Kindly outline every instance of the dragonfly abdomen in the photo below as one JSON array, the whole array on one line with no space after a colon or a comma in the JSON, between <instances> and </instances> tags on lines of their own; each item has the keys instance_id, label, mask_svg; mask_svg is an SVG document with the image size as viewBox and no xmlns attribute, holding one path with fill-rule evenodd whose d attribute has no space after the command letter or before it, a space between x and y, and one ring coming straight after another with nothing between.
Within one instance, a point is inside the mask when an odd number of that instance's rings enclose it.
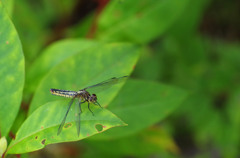
<instances>
[{"instance_id":1,"label":"dragonfly abdomen","mask_svg":"<svg viewBox=\"0 0 240 158\"><path fill-rule=\"evenodd\" d=\"M51 94L58 96L67 97L68 98L72 98L76 96L77 94L77 92L73 91L62 90L58 89L50 89Z\"/></svg>"}]
</instances>

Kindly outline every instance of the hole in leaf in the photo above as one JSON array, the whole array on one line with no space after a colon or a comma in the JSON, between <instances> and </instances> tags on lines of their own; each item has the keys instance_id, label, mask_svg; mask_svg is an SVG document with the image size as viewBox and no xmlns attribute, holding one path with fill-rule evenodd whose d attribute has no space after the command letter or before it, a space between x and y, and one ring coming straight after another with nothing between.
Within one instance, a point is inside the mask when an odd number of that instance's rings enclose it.
<instances>
[{"instance_id":1,"label":"hole in leaf","mask_svg":"<svg viewBox=\"0 0 240 158\"><path fill-rule=\"evenodd\" d=\"M70 123L68 123L64 125L64 128L68 128L72 126L72 124Z\"/></svg>"},{"instance_id":2,"label":"hole in leaf","mask_svg":"<svg viewBox=\"0 0 240 158\"><path fill-rule=\"evenodd\" d=\"M99 133L100 132L103 130L103 125L100 124L96 124L95 127Z\"/></svg>"},{"instance_id":3,"label":"hole in leaf","mask_svg":"<svg viewBox=\"0 0 240 158\"><path fill-rule=\"evenodd\" d=\"M46 141L46 139L44 139L40 142L44 145Z\"/></svg>"}]
</instances>

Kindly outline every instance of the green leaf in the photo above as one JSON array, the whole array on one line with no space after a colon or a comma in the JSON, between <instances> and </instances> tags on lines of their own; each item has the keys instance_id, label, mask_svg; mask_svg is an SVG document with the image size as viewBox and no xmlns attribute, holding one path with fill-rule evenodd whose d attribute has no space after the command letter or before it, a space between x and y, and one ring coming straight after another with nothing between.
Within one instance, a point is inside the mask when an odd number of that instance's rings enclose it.
<instances>
[{"instance_id":1,"label":"green leaf","mask_svg":"<svg viewBox=\"0 0 240 158\"><path fill-rule=\"evenodd\" d=\"M177 19L180 16L188 2L188 0L180 0L182 1L176 0L159 1L151 0L131 0L129 1L125 1L121 3L120 1L111 1L109 5L105 9L101 15L98 26L99 29L97 33L99 39L107 40L113 41L111 40L122 41L132 41L140 43L145 43L149 42L160 35L164 33Z\"/></svg>"},{"instance_id":2,"label":"green leaf","mask_svg":"<svg viewBox=\"0 0 240 158\"><path fill-rule=\"evenodd\" d=\"M95 134L100 133L110 128L117 126L122 126L127 125L112 113L106 109L103 109L97 106L92 106L91 109L94 113L94 117L90 111L88 111L87 106L82 106L83 113L81 115L81 121L80 136L78 137L75 125L75 118L73 105L71 108L64 127L62 131L58 137L57 134L58 128L66 112L67 107L64 101L58 101L50 102L40 107L30 115L20 128L16 135L16 139L11 142L7 150L7 154L17 154L29 152L41 149L50 144L71 141L75 141L89 137ZM97 128L97 126L102 126L102 130L100 132ZM87 105L86 103L81 105Z\"/></svg>"},{"instance_id":3,"label":"green leaf","mask_svg":"<svg viewBox=\"0 0 240 158\"><path fill-rule=\"evenodd\" d=\"M185 41L186 36L191 36L196 34L196 32L199 28L200 23L202 22L202 18L207 8L211 2L212 1L206 0L196 0L194 1L189 1L184 10L180 16L175 22L176 25L171 25L173 26L169 29L167 34L168 34L180 37L182 38L181 40Z\"/></svg>"},{"instance_id":4,"label":"green leaf","mask_svg":"<svg viewBox=\"0 0 240 158\"><path fill-rule=\"evenodd\" d=\"M187 93L183 90L173 87L153 82L137 80L129 80L124 86L118 95L111 103L108 108L110 110L129 125L126 127L120 128L116 128L95 137L93 138L100 139L108 139L120 137L125 136L136 133L162 120L177 108L187 96Z\"/></svg>"},{"instance_id":5,"label":"green leaf","mask_svg":"<svg viewBox=\"0 0 240 158\"><path fill-rule=\"evenodd\" d=\"M52 68L68 58L78 53L84 52L87 49L93 47L98 46L98 43L89 40L77 39L66 39L68 40L63 40L55 43L49 47L44 51L43 52L41 56L37 58L33 65L31 65L26 77L26 89L29 93L34 91L41 80Z\"/></svg>"},{"instance_id":6,"label":"green leaf","mask_svg":"<svg viewBox=\"0 0 240 158\"><path fill-rule=\"evenodd\" d=\"M91 158L92 157L98 157L97 155L101 155L101 156L105 155L107 157L125 157L126 155L130 155L133 157L149 157L152 153L157 154L162 156L164 154L170 154L170 152L175 155L180 152L172 137L162 126L155 126L152 128L148 128L134 135L129 136L119 139L114 139L99 141L97 141L89 139L88 140L84 140L90 148L86 151L85 155L92 155ZM92 154L96 155L94 156Z\"/></svg>"},{"instance_id":7,"label":"green leaf","mask_svg":"<svg viewBox=\"0 0 240 158\"><path fill-rule=\"evenodd\" d=\"M0 0L0 22L1 26L0 37L0 45L1 43L0 52L0 83L1 87L0 92L0 132L1 136L7 136L8 133L15 119L19 109L22 96L22 92L24 81L24 59L21 44L17 33L3 6Z\"/></svg>"},{"instance_id":8,"label":"green leaf","mask_svg":"<svg viewBox=\"0 0 240 158\"><path fill-rule=\"evenodd\" d=\"M66 37L76 38L83 37L89 37L90 33L89 31L91 28L95 17L93 13L87 16L82 20L78 23L72 26L67 29L65 35L66 33Z\"/></svg>"},{"instance_id":9,"label":"green leaf","mask_svg":"<svg viewBox=\"0 0 240 158\"><path fill-rule=\"evenodd\" d=\"M48 30L43 26L45 25L46 27L46 19L48 19L48 17L44 14L45 12L40 7L39 3L36 5L32 5L27 1L18 1L14 0L14 11L12 17L14 24L18 30L19 37L21 38L21 42L23 46L24 50L24 55L27 69L29 62L32 62L34 58L35 59L36 59L39 52L39 51L43 49L43 47L46 43L47 39L49 39L49 37L51 37L49 30ZM43 18L42 18L36 14L39 11L37 10L41 10L41 15L45 17ZM28 17L26 18L18 18L20 17Z\"/></svg>"},{"instance_id":10,"label":"green leaf","mask_svg":"<svg viewBox=\"0 0 240 158\"><path fill-rule=\"evenodd\" d=\"M77 91L91 85L96 84L110 78L114 77L118 77L130 74L134 67L139 55L140 50L136 46L129 44L120 44L115 43L111 44L102 44L101 46L88 49L69 58L59 64L51 70L48 74L42 81L37 89L32 101L29 112L32 113L39 106L47 102L56 100L59 96L52 96L49 91L52 87L53 88L68 90L73 90ZM114 97L116 95L122 84L119 84L109 89L97 94L99 102L103 107L110 102Z\"/></svg>"}]
</instances>

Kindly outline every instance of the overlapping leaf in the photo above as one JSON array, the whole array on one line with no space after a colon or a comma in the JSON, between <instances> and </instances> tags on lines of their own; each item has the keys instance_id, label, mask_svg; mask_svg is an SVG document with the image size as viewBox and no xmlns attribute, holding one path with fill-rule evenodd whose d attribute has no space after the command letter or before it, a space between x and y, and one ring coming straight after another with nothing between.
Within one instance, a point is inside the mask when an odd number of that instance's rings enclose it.
<instances>
[{"instance_id":1,"label":"overlapping leaf","mask_svg":"<svg viewBox=\"0 0 240 158\"><path fill-rule=\"evenodd\" d=\"M43 104L52 100L58 99L58 96L52 96L49 91L50 88L68 89L77 90L85 87L88 85L94 84L114 76L120 76L129 74L132 70L138 58L139 52L138 48L130 44L103 44L99 47L94 47L85 51L72 56L54 67L42 81L37 90L33 99L30 109L30 114L27 120L23 124L17 133L16 139L11 143L8 149L8 153L21 153L28 152L40 149L49 144L68 141L76 141L93 135L100 132L95 127L100 124L103 127L101 132L115 126L126 125L120 119L106 109L102 109L98 107L91 107L94 113L94 117L83 104L83 112L81 115L81 124L80 137L77 137L75 123L71 123L76 120L72 111L67 118L68 125L65 125L64 129L61 134L57 137L57 130L60 123L66 112L67 106L67 99L65 100ZM122 83L117 86L113 86L110 90L107 90L102 93L98 94L98 100L103 107L110 102L117 93Z\"/></svg>"},{"instance_id":2,"label":"overlapping leaf","mask_svg":"<svg viewBox=\"0 0 240 158\"><path fill-rule=\"evenodd\" d=\"M99 43L88 40L80 39L66 39L68 40L63 40L55 43L46 49L39 58L37 58L33 65L31 65L26 77L26 89L29 93L34 91L41 80L52 68L68 58L78 53L80 53L91 47L96 47L100 44Z\"/></svg>"},{"instance_id":3,"label":"overlapping leaf","mask_svg":"<svg viewBox=\"0 0 240 158\"><path fill-rule=\"evenodd\" d=\"M97 34L99 39L119 41L132 41L140 43L145 43L149 42L160 35L164 33L174 22L181 14L185 7L188 3L188 0L180 0L182 1L176 0L158 1L152 0L132 0L123 2L117 1L111 1L102 14L99 20L99 29Z\"/></svg>"},{"instance_id":4,"label":"overlapping leaf","mask_svg":"<svg viewBox=\"0 0 240 158\"><path fill-rule=\"evenodd\" d=\"M170 86L165 85L153 82L137 80L128 80L120 92L117 96L111 103L108 108L110 110L118 116L129 125L126 127L113 129L99 135L94 138L97 139L104 139L115 138L130 135L140 131L147 127L148 127L162 120L172 112L180 105L187 95L186 91Z\"/></svg>"},{"instance_id":5,"label":"overlapping leaf","mask_svg":"<svg viewBox=\"0 0 240 158\"><path fill-rule=\"evenodd\" d=\"M65 101L58 101L50 102L42 106L32 113L23 124L19 130L16 135L16 139L12 141L7 150L7 154L16 154L29 152L33 151L38 150L45 147L45 145L62 142L71 141L75 141L89 137L93 135L104 131L110 128L117 126L127 125L116 116L106 109L102 109L99 107L92 107L93 113L94 111L94 116L88 111L87 106L82 106L83 111L84 111L81 115L81 121L80 136L78 137L76 130L75 123L74 109L72 108L66 121L67 123L64 127L62 132L58 137L57 134L58 127L62 119L66 112L66 106ZM102 128L100 131L96 126L101 126Z\"/></svg>"},{"instance_id":6,"label":"overlapping leaf","mask_svg":"<svg viewBox=\"0 0 240 158\"><path fill-rule=\"evenodd\" d=\"M1 43L0 52L0 83L1 87L0 92L0 130L1 136L6 136L8 133L15 119L19 109L22 96L22 92L24 81L24 59L21 44L17 33L12 23L9 18L7 12L0 1L0 22L1 26L0 33L0 45Z\"/></svg>"},{"instance_id":7,"label":"overlapping leaf","mask_svg":"<svg viewBox=\"0 0 240 158\"><path fill-rule=\"evenodd\" d=\"M150 154L155 153L159 155L163 155L163 157L169 157L168 155L172 154L171 155L179 153L179 150L171 135L161 126L155 126L151 128L148 128L136 134L132 135L119 139L113 139L106 141L107 140L101 141L97 141L89 139L85 141L90 147L95 149L97 150L91 151L93 150L88 150L85 155L88 155L88 157L100 157L97 155L101 155L101 157L123 157L127 155L130 155L134 157L146 157Z\"/></svg>"},{"instance_id":8,"label":"overlapping leaf","mask_svg":"<svg viewBox=\"0 0 240 158\"><path fill-rule=\"evenodd\" d=\"M138 58L139 53L139 49L137 47L130 44L104 44L100 46L88 49L81 53L75 55L61 63L52 69L50 73L43 79L38 88L33 98L30 109L30 114L39 106L47 102L52 101L57 99L58 97L51 95L49 91L52 88L62 89L69 90L78 90L91 85L113 77L118 77L122 76L127 75L132 71L136 62ZM119 85L105 91L103 93L97 94L100 103L104 106L110 102L116 94L121 85L120 83Z\"/></svg>"}]
</instances>

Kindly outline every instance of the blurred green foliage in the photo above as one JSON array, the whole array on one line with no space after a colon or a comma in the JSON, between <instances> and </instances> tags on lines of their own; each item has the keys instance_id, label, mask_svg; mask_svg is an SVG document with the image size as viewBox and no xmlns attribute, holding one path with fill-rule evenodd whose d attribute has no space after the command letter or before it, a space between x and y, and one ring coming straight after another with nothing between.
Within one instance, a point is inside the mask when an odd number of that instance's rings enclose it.
<instances>
[{"instance_id":1,"label":"blurred green foliage","mask_svg":"<svg viewBox=\"0 0 240 158\"><path fill-rule=\"evenodd\" d=\"M3 0L0 4L0 43L4 46L0 47L0 83L2 87L0 93L0 137L7 137L8 145L7 154L22 153L43 149L29 154L23 154L22 157L38 157L42 155L54 157L144 157L213 157L234 158L240 156L240 118L239 114L240 106L240 46L238 41L234 42L228 39L220 38L221 34L213 37L211 28L205 27L214 22L225 28L226 24L217 21L222 18L226 20L228 16L226 9L223 14L205 14L213 12L216 1L198 0L194 1L186 0L179 1L175 0L162 1L146 0L116 0L112 1L100 0L95 1L55 0L32 1L28 0L9 1ZM99 101L108 110L104 111L95 107L96 117L92 117L90 112L85 108L82 117L82 133L89 133L85 136L76 137L75 127L64 130L63 135L56 136L58 126L67 106L67 100L56 101L58 97L53 97L49 92L50 88L77 90L112 77L117 77L131 74L130 79L126 82L98 94ZM96 124L108 125L101 133L94 128ZM221 2L225 8L231 9L231 2ZM70 114L68 122L74 122L73 114ZM26 74L24 77L24 60L25 59ZM117 127L126 123L129 126ZM63 144L53 144L59 142L66 142ZM23 94L22 104L19 102ZM25 86L22 85L25 76ZM78 141L73 143L66 143L70 141ZM49 143L54 145L44 147ZM211 5L211 12L207 9ZM12 139L16 133L16 140ZM234 16L235 20L240 17Z\"/></svg>"}]
</instances>

